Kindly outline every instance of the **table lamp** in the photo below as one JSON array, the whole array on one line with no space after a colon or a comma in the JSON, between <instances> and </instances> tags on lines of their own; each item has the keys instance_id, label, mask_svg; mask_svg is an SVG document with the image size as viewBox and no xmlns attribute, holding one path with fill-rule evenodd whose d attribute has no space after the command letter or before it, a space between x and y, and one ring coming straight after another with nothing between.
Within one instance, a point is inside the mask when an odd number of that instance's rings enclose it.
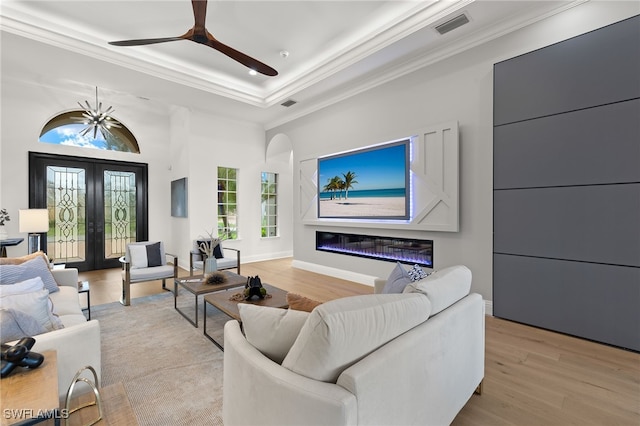
<instances>
[{"instance_id":1,"label":"table lamp","mask_svg":"<svg viewBox=\"0 0 640 426\"><path fill-rule=\"evenodd\" d=\"M41 237L40 233L48 232L49 228L48 211L47 209L28 209L24 210L19 210L19 232L25 232L29 233L28 238L28 253L30 254L40 250L40 239Z\"/></svg>"}]
</instances>

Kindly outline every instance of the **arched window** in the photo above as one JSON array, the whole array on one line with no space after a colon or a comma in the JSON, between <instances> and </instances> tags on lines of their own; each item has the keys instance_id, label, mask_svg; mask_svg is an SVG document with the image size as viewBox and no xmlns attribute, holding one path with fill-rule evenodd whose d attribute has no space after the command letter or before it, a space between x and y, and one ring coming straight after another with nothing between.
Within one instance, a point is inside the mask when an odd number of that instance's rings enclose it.
<instances>
[{"instance_id":1,"label":"arched window","mask_svg":"<svg viewBox=\"0 0 640 426\"><path fill-rule=\"evenodd\" d=\"M91 131L82 136L81 132L87 127L83 124L78 122L77 118L82 117L84 110L73 110L57 115L46 123L40 133L39 141L43 143L76 146L90 148L125 152L140 153L139 146L136 139L128 128L120 122L116 122L122 127L113 127L104 135L99 131L95 132Z\"/></svg>"}]
</instances>

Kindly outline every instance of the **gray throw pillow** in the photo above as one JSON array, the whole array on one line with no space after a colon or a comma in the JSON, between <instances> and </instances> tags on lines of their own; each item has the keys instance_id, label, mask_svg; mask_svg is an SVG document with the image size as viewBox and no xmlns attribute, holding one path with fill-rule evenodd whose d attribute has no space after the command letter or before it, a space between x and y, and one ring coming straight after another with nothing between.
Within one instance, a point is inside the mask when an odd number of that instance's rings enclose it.
<instances>
[{"instance_id":1,"label":"gray throw pillow","mask_svg":"<svg viewBox=\"0 0 640 426\"><path fill-rule=\"evenodd\" d=\"M0 333L1 343L3 344L11 341L18 340L24 337L30 337L48 332L35 318L21 311L13 309L0 309Z\"/></svg>"},{"instance_id":2,"label":"gray throw pillow","mask_svg":"<svg viewBox=\"0 0 640 426\"><path fill-rule=\"evenodd\" d=\"M383 294L402 293L406 286L412 281L408 273L400 263L398 262L395 267L392 271L388 278L386 283L382 291Z\"/></svg>"},{"instance_id":3,"label":"gray throw pillow","mask_svg":"<svg viewBox=\"0 0 640 426\"><path fill-rule=\"evenodd\" d=\"M47 263L41 255L35 258L18 265L0 265L0 284L13 284L37 277L39 276L42 280L45 288L51 293L59 291L58 286Z\"/></svg>"},{"instance_id":4,"label":"gray throw pillow","mask_svg":"<svg viewBox=\"0 0 640 426\"><path fill-rule=\"evenodd\" d=\"M149 267L162 266L163 265L160 249L160 242L157 242L153 244L146 245L147 255L147 263Z\"/></svg>"}]
</instances>

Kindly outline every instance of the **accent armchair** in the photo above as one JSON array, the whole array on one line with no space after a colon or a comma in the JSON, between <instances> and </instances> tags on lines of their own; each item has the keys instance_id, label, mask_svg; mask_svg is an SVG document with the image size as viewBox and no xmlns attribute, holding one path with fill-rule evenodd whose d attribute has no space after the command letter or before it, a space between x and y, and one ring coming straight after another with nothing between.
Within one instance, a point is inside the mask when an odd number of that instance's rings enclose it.
<instances>
[{"instance_id":1,"label":"accent armchair","mask_svg":"<svg viewBox=\"0 0 640 426\"><path fill-rule=\"evenodd\" d=\"M214 257L216 258L217 270L233 269L236 268L239 275L240 273L240 251L241 250L224 246L221 240L218 245L214 248ZM210 241L210 239L203 238L203 239L194 240L193 248L190 252L190 275L194 275L194 270L200 270L204 271L204 264L207 258L206 253L200 249L200 243Z\"/></svg>"},{"instance_id":2,"label":"accent armchair","mask_svg":"<svg viewBox=\"0 0 640 426\"><path fill-rule=\"evenodd\" d=\"M174 279L178 277L178 256L165 252L163 242L152 242L146 241L127 244L125 255L119 259L122 265L122 295L120 302L126 306L130 306L130 285L136 283L148 281L162 280L162 286L163 290L172 291L166 287L166 279L170 278ZM167 263L167 259L171 259L172 265Z\"/></svg>"}]
</instances>

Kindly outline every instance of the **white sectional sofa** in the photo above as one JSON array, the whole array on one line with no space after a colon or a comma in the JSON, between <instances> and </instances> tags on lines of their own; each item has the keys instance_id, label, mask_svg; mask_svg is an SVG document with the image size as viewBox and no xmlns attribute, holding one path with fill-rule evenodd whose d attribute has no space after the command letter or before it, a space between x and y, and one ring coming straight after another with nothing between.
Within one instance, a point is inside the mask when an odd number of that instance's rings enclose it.
<instances>
[{"instance_id":1,"label":"white sectional sofa","mask_svg":"<svg viewBox=\"0 0 640 426\"><path fill-rule=\"evenodd\" d=\"M480 294L470 294L471 273L464 266L413 284L404 294L375 294L343 298L322 304L306 315L300 312L239 305L245 335L237 321L227 321L224 331L224 349L223 419L226 426L245 425L449 425L481 383L484 376L484 303Z\"/></svg>"},{"instance_id":2,"label":"white sectional sofa","mask_svg":"<svg viewBox=\"0 0 640 426\"><path fill-rule=\"evenodd\" d=\"M64 327L59 329L32 336L36 341L32 350L39 353L54 349L57 353L58 389L60 398L64 397L77 371L86 366L93 366L100 380L101 374L101 346L99 321L95 320L88 321L82 312L78 292L78 270L73 268L50 271L58 286L58 291L49 293L49 297L53 305L53 313L58 316ZM13 345L16 341L7 343Z\"/></svg>"}]
</instances>

